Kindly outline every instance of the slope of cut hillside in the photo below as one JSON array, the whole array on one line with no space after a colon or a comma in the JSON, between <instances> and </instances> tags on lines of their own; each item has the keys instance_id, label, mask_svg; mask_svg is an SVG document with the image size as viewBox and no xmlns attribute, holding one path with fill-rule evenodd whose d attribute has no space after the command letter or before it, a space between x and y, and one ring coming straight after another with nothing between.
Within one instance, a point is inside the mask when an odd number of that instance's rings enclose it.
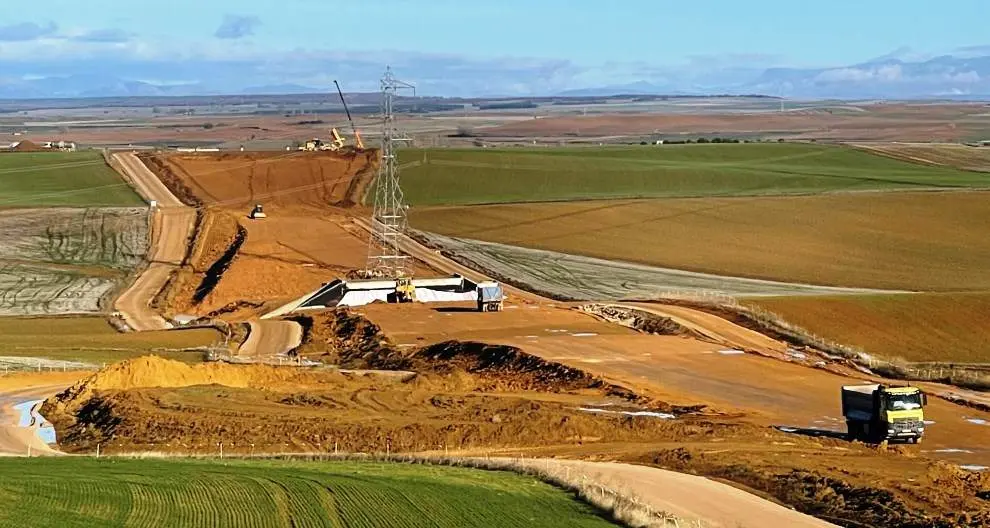
<instances>
[{"instance_id":1,"label":"slope of cut hillside","mask_svg":"<svg viewBox=\"0 0 990 528\"><path fill-rule=\"evenodd\" d=\"M168 173L163 179L176 195L185 200L195 200L203 204L242 209L259 202L273 208L296 205L351 207L361 203L366 189L377 171L380 154L377 149L341 153L319 152L226 152L218 154L198 154L146 155L146 163L159 167L159 174Z\"/></svg>"},{"instance_id":2,"label":"slope of cut hillside","mask_svg":"<svg viewBox=\"0 0 990 528\"><path fill-rule=\"evenodd\" d=\"M378 168L380 151L373 149L364 151L330 152L228 152L217 154L146 154L142 159L183 202L202 208L201 220L192 255L192 266L181 271L164 297L163 308L172 314L214 315L222 313L228 318L241 320L302 295L364 266L367 253L367 233L350 226L351 216L364 213L360 203ZM267 219L249 219L248 214L256 203L263 206Z\"/></svg>"}]
</instances>

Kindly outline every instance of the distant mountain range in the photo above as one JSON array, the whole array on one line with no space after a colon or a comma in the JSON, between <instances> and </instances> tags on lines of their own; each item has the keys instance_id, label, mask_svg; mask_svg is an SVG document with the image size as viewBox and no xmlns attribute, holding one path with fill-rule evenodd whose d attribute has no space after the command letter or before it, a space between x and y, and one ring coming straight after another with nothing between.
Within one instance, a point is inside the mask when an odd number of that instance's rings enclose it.
<instances>
[{"instance_id":1,"label":"distant mountain range","mask_svg":"<svg viewBox=\"0 0 990 528\"><path fill-rule=\"evenodd\" d=\"M517 93L513 96L549 96L594 97L614 95L738 95L759 94L792 98L882 99L990 99L990 56L966 57L946 55L919 61L896 53L850 66L831 68L775 68L763 69L740 67L665 73L663 82L646 79L633 83L574 89L554 92ZM196 80L178 83L158 83L126 78L127 68L104 68L103 71L126 72L113 74L91 73L42 77L32 76L0 78L0 99L78 98L95 97L244 95L330 93L330 89L288 82L262 83L228 64L223 75L190 75L194 79L205 76L209 81ZM428 86L425 92L432 95L483 96L492 94L474 93L468 88L459 93L446 93L451 83ZM471 80L497 90L498 84L473 77L488 75L493 79L500 79L501 71L471 72ZM443 75L411 67L404 75L411 80L421 76L444 79ZM539 87L542 73L516 70L516 74L529 76L524 84Z\"/></svg>"},{"instance_id":2,"label":"distant mountain range","mask_svg":"<svg viewBox=\"0 0 990 528\"><path fill-rule=\"evenodd\" d=\"M964 58L947 55L920 61L906 61L893 57L885 57L846 67L809 69L795 68L772 68L754 72L750 79L728 83L710 82L698 85L656 84L644 81L627 84L569 90L558 94L564 96L603 96L619 94L652 95L757 94L788 97L854 99L869 98L908 99L929 98L990 100L990 56Z\"/></svg>"}]
</instances>

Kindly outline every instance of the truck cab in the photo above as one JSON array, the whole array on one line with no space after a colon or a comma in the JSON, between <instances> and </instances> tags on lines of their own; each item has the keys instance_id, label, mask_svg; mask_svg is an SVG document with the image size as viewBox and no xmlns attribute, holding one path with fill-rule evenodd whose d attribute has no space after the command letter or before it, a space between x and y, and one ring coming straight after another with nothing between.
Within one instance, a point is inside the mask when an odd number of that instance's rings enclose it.
<instances>
[{"instance_id":1,"label":"truck cab","mask_svg":"<svg viewBox=\"0 0 990 528\"><path fill-rule=\"evenodd\" d=\"M849 439L876 442L896 440L904 440L914 443L920 442L925 431L924 416L924 407L927 403L927 396L919 388L910 386L892 387L879 384L842 386L842 411L846 420Z\"/></svg>"}]
</instances>

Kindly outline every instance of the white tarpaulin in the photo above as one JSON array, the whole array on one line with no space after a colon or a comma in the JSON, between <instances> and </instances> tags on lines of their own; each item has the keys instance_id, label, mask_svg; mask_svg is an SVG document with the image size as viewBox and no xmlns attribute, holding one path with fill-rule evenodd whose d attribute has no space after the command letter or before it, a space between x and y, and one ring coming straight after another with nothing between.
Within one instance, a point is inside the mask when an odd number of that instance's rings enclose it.
<instances>
[{"instance_id":1,"label":"white tarpaulin","mask_svg":"<svg viewBox=\"0 0 990 528\"><path fill-rule=\"evenodd\" d=\"M427 288L416 288L416 300L420 302L448 302L471 301L476 301L477 295L476 291L460 292L453 292L434 290Z\"/></svg>"},{"instance_id":2,"label":"white tarpaulin","mask_svg":"<svg viewBox=\"0 0 990 528\"><path fill-rule=\"evenodd\" d=\"M361 306L369 304L376 301L388 302L388 296L395 290L357 290L355 291L347 291L336 306Z\"/></svg>"}]
</instances>

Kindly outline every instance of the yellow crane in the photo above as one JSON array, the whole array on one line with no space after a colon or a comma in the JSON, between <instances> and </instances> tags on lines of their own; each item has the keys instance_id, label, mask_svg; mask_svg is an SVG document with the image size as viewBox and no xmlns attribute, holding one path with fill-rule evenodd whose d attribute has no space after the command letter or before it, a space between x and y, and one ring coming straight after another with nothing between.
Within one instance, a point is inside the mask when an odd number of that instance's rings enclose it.
<instances>
[{"instance_id":1,"label":"yellow crane","mask_svg":"<svg viewBox=\"0 0 990 528\"><path fill-rule=\"evenodd\" d=\"M360 134L355 125L352 118L338 82L334 80L339 96L352 129L354 135L356 148L363 151L365 147L361 138Z\"/></svg>"}]
</instances>

